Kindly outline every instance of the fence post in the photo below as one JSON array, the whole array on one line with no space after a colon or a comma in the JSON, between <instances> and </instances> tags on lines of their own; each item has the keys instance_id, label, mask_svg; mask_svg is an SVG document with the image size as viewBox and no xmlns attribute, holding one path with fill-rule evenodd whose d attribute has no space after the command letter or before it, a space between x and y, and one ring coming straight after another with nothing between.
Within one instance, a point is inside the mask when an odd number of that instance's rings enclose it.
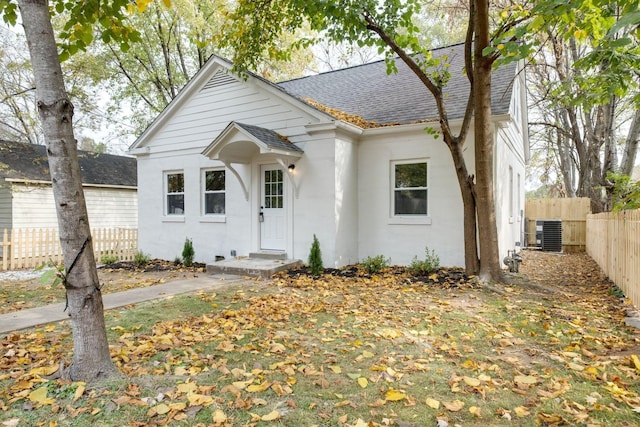
<instances>
[{"instance_id":1,"label":"fence post","mask_svg":"<svg viewBox=\"0 0 640 427\"><path fill-rule=\"evenodd\" d=\"M3 232L3 242L2 263L2 268L3 270L7 270L8 264L8 260L10 256L10 243L8 239L8 230L5 228Z\"/></svg>"}]
</instances>

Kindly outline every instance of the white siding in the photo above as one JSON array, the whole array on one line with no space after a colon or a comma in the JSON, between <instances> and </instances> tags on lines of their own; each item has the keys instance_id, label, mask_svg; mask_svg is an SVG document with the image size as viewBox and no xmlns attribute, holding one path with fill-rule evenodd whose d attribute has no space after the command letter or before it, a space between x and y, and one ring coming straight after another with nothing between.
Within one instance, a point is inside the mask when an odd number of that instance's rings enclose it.
<instances>
[{"instance_id":1,"label":"white siding","mask_svg":"<svg viewBox=\"0 0 640 427\"><path fill-rule=\"evenodd\" d=\"M12 197L10 187L11 184L4 182L0 181L0 231L6 228L12 228Z\"/></svg>"},{"instance_id":2,"label":"white siding","mask_svg":"<svg viewBox=\"0 0 640 427\"><path fill-rule=\"evenodd\" d=\"M86 187L84 189L90 226L94 228L111 227L122 227L133 228L137 227L137 199L136 190L128 189L118 189ZM50 186L42 185L13 185L13 228L57 228L58 224L53 192Z\"/></svg>"},{"instance_id":3,"label":"white siding","mask_svg":"<svg viewBox=\"0 0 640 427\"><path fill-rule=\"evenodd\" d=\"M507 251L516 249L516 242L523 246L523 238L522 234L524 225L523 211L525 193L523 183L523 179L525 175L525 166L522 136L515 131L513 124L509 124L505 127L499 127L496 132L495 145L495 172L494 181L496 208L496 217L501 260L507 255ZM512 168L512 181L510 183L509 168ZM520 176L520 188L518 188L518 176ZM510 201L512 201L513 208L512 210Z\"/></svg>"},{"instance_id":4,"label":"white siding","mask_svg":"<svg viewBox=\"0 0 640 427\"><path fill-rule=\"evenodd\" d=\"M174 112L156 132L146 146L151 147L152 152L175 151L194 149L202 150L211 143L220 132L232 121L265 127L285 135L294 137L301 132L303 125L319 121L308 114L277 97L252 80L246 82L228 79L225 85L204 88L185 101L180 109Z\"/></svg>"},{"instance_id":5,"label":"white siding","mask_svg":"<svg viewBox=\"0 0 640 427\"><path fill-rule=\"evenodd\" d=\"M134 189L120 189L106 188L86 187L84 190L90 226L93 228L137 228L138 221L137 191Z\"/></svg>"}]
</instances>

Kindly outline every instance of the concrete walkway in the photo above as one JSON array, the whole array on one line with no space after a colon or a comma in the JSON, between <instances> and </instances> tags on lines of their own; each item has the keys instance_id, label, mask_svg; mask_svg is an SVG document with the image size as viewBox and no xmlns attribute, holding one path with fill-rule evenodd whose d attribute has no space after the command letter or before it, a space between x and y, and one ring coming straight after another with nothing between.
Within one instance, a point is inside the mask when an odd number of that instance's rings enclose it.
<instances>
[{"instance_id":1,"label":"concrete walkway","mask_svg":"<svg viewBox=\"0 0 640 427\"><path fill-rule=\"evenodd\" d=\"M109 294L103 294L103 301L104 309L107 310L141 302L164 298L168 296L218 288L247 281L246 279L240 276L226 275L211 275L203 274L193 278L172 280L159 285L137 288L121 292ZM68 314L64 311L65 303L58 303L45 306L28 309L0 315L0 334L5 334L27 328L68 319Z\"/></svg>"}]
</instances>

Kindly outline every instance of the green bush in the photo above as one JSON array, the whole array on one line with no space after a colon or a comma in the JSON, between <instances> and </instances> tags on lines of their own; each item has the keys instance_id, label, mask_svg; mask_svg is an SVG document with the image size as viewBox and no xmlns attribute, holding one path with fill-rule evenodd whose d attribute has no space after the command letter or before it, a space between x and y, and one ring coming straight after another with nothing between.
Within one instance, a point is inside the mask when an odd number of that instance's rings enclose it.
<instances>
[{"instance_id":1,"label":"green bush","mask_svg":"<svg viewBox=\"0 0 640 427\"><path fill-rule=\"evenodd\" d=\"M426 274L434 271L440 268L440 261L438 256L434 250L429 250L428 247L425 247L425 260L419 260L416 255L412 261L408 268L409 272L413 274Z\"/></svg>"},{"instance_id":2,"label":"green bush","mask_svg":"<svg viewBox=\"0 0 640 427\"><path fill-rule=\"evenodd\" d=\"M180 265L182 262L181 258L177 256L174 259L173 264L176 266Z\"/></svg>"},{"instance_id":3,"label":"green bush","mask_svg":"<svg viewBox=\"0 0 640 427\"><path fill-rule=\"evenodd\" d=\"M182 257L184 266L189 267L193 266L193 260L195 253L192 242L192 240L188 238L186 238L184 244L182 253Z\"/></svg>"},{"instance_id":4,"label":"green bush","mask_svg":"<svg viewBox=\"0 0 640 427\"><path fill-rule=\"evenodd\" d=\"M384 268L388 266L390 262L390 258L385 258L384 255L378 255L374 257L368 257L363 260L360 264L363 269L369 274L373 274L379 272Z\"/></svg>"},{"instance_id":5,"label":"green bush","mask_svg":"<svg viewBox=\"0 0 640 427\"><path fill-rule=\"evenodd\" d=\"M311 272L313 276L318 276L322 274L324 270L319 241L314 233L313 238L313 242L310 251L308 262Z\"/></svg>"},{"instance_id":6,"label":"green bush","mask_svg":"<svg viewBox=\"0 0 640 427\"><path fill-rule=\"evenodd\" d=\"M110 254L106 254L101 257L101 263L107 265L116 263L118 261L118 257L115 255Z\"/></svg>"},{"instance_id":7,"label":"green bush","mask_svg":"<svg viewBox=\"0 0 640 427\"><path fill-rule=\"evenodd\" d=\"M149 263L150 261L150 257L142 252L143 251L138 251L135 255L133 260L135 265L138 267L142 267Z\"/></svg>"}]
</instances>

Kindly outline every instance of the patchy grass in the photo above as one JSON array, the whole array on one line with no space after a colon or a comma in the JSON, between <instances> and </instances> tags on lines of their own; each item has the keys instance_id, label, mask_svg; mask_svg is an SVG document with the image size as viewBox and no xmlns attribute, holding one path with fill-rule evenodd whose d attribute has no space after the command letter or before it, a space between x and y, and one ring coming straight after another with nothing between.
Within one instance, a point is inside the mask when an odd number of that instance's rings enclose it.
<instances>
[{"instance_id":1,"label":"patchy grass","mask_svg":"<svg viewBox=\"0 0 640 427\"><path fill-rule=\"evenodd\" d=\"M164 283L171 280L188 278L193 277L204 272L205 266L198 264L192 267L176 266L168 262L154 259L142 268L136 268L133 262L121 262L114 264L113 268L106 266L98 269L98 274L103 294L125 291L133 288L146 287ZM0 314L4 314L17 311L57 303L63 303L65 299L65 290L62 284L53 286L49 283L43 283L39 277L25 280L8 280L0 281Z\"/></svg>"},{"instance_id":2,"label":"patchy grass","mask_svg":"<svg viewBox=\"0 0 640 427\"><path fill-rule=\"evenodd\" d=\"M380 274L325 275L315 280L304 274L279 277L269 284L258 284L172 298L109 312L107 322L113 358L128 378L88 386L41 379L64 359L70 359L70 333L65 323L3 337L0 383L0 419L24 425L114 425L233 426L256 425L291 426L411 426L436 425L436 420L466 426L500 426L573 425L630 426L638 424L640 366L633 363L640 350L638 332L623 325L624 303L610 292L611 285L600 277L589 258L526 254L522 273L492 292L469 281L461 283L457 274L454 284L444 280L417 282L405 274L389 268ZM535 273L544 268L544 278Z\"/></svg>"}]
</instances>

